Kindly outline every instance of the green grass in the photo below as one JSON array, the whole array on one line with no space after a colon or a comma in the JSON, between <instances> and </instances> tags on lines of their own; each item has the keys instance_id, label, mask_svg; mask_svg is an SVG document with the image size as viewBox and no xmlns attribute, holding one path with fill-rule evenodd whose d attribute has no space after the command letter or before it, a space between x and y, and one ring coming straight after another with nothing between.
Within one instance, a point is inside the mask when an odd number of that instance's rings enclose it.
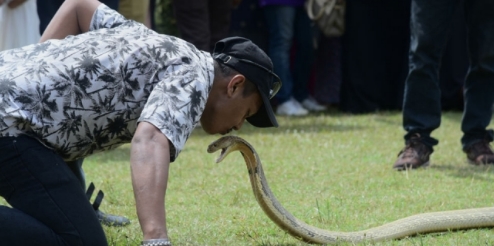
<instances>
[{"instance_id":1,"label":"green grass","mask_svg":"<svg viewBox=\"0 0 494 246\"><path fill-rule=\"evenodd\" d=\"M249 141L256 149L260 156L271 188L283 206L297 217L309 224L325 229L336 231L354 231L370 228L408 216L419 213L457 209L493 206L493 196L494 166L478 167L469 165L461 148L460 113L444 113L441 127L432 134L441 141L432 156L430 168L404 172L393 171L391 167L403 145L403 130L401 124L401 113L395 112L360 115L350 115L335 112L301 118L290 118L278 117L281 127L274 129L258 129L246 124L243 129L235 134ZM192 135L178 159L171 166L166 202L169 235L175 245L305 245L287 234L270 221L257 204L251 190L245 165L239 153L233 153L220 163L215 163L218 153L210 154L206 152L207 145L219 137L207 135L198 128ZM129 144L114 151L93 156L87 159L84 165L88 181L93 181L98 189L102 189L106 194L101 208L106 212L128 216L133 223L125 228L105 228L110 245L137 245L141 239L141 233L135 212L129 166ZM366 245L494 245L494 229L476 229L472 230L430 234L398 240Z\"/></svg>"}]
</instances>

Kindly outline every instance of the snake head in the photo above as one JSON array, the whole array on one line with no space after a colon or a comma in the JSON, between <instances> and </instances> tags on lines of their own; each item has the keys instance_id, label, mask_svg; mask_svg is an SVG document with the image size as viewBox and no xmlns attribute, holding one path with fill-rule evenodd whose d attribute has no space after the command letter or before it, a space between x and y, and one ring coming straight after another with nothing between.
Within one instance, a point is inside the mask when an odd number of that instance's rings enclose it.
<instances>
[{"instance_id":1,"label":"snake head","mask_svg":"<svg viewBox=\"0 0 494 246\"><path fill-rule=\"evenodd\" d=\"M233 148L236 142L237 141L235 141L237 137L231 136L224 136L211 143L208 147L207 150L208 153L212 153L217 151L221 149L221 152L219 156L216 161L218 163L222 161L228 154L235 150L234 148Z\"/></svg>"}]
</instances>

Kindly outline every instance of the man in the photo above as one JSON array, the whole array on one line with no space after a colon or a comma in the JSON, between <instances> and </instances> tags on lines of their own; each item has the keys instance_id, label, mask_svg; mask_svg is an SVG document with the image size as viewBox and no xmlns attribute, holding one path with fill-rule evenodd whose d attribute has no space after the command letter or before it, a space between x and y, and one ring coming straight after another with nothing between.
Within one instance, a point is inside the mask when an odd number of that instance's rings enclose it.
<instances>
[{"instance_id":1,"label":"man","mask_svg":"<svg viewBox=\"0 0 494 246\"><path fill-rule=\"evenodd\" d=\"M37 12L39 19L39 27L40 35L42 35L45 30L52 19L65 0L37 0ZM100 222L108 226L124 226L129 224L130 222L127 218L120 216L109 214L103 212L98 208L96 211L98 218ZM67 164L74 173L79 180L83 189L86 190L86 180L85 175L82 168L83 159L76 160L67 162ZM118 10L119 6L119 0L101 0L102 3L115 10ZM37 43L40 37L36 41Z\"/></svg>"},{"instance_id":2,"label":"man","mask_svg":"<svg viewBox=\"0 0 494 246\"><path fill-rule=\"evenodd\" d=\"M403 170L417 168L429 165L429 157L438 141L430 136L431 132L439 127L441 118L440 91L438 75L439 62L444 50L450 29L457 3L464 4L466 20L469 56L471 65L465 81L464 92L465 104L461 128L464 134L461 140L462 146L469 162L475 165L494 164L494 154L489 144L493 141L493 131L487 129L492 116L492 108L494 101L494 17L494 2L487 0L474 0L456 1L442 0L438 1L420 0L412 0L411 17L411 38L409 62L410 68L406 83L403 113L403 125L407 133L405 137L405 147L399 154L398 159L392 167L398 170Z\"/></svg>"},{"instance_id":3,"label":"man","mask_svg":"<svg viewBox=\"0 0 494 246\"><path fill-rule=\"evenodd\" d=\"M226 134L232 130L239 130L246 119L252 124L259 127L278 126L269 102L281 86L281 81L272 71L272 64L268 56L250 41L242 38L227 38L217 43L212 56L177 38L155 33L139 23L127 20L96 0L66 0L41 37L42 43L0 53L0 194L12 207L0 206L0 241L7 245L108 245L103 230L77 179L65 163L99 152L113 149L124 143L131 142L131 170L137 213L143 234L143 245L170 245L166 227L164 203L168 177L169 164L177 158L189 136L199 121L206 132L212 134Z\"/></svg>"}]
</instances>

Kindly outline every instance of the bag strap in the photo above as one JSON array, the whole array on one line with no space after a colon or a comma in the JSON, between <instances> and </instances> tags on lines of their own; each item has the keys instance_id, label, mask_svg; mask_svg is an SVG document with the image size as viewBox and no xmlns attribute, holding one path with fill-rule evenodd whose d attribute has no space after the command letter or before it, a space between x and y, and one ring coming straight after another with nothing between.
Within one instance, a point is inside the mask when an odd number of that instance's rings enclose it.
<instances>
[{"instance_id":1,"label":"bag strap","mask_svg":"<svg viewBox=\"0 0 494 246\"><path fill-rule=\"evenodd\" d=\"M329 0L325 1L323 5L321 7L317 15L314 15L313 10L313 2L316 0L308 0L307 5L307 11L308 15L311 20L316 21L321 18L323 14L325 9L328 8L329 10L329 14L334 9L337 0Z\"/></svg>"}]
</instances>

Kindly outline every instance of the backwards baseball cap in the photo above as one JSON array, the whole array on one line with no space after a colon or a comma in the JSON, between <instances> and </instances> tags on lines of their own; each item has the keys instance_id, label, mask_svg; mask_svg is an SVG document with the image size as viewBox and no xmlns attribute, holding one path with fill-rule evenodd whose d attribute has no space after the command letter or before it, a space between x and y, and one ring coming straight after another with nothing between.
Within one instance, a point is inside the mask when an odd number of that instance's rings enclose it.
<instances>
[{"instance_id":1,"label":"backwards baseball cap","mask_svg":"<svg viewBox=\"0 0 494 246\"><path fill-rule=\"evenodd\" d=\"M282 85L280 78L273 72L273 65L270 58L256 45L248 39L240 37L231 37L220 40L216 43L213 52L213 58L217 61L234 69L245 76L248 80L255 84L260 94L263 101L263 106L259 109L257 113L247 118L249 123L257 127L267 127L278 126L278 124L269 100L278 92Z\"/></svg>"}]
</instances>

